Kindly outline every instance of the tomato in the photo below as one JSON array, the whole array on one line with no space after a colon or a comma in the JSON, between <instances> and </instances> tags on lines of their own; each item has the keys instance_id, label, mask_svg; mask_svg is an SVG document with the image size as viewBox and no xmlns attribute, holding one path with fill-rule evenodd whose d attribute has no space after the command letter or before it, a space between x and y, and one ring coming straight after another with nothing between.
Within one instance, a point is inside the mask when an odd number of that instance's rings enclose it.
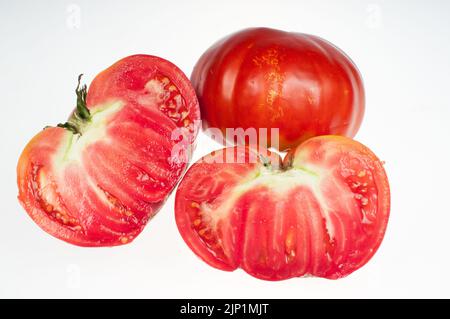
<instances>
[{"instance_id":1,"label":"tomato","mask_svg":"<svg viewBox=\"0 0 450 319\"><path fill-rule=\"evenodd\" d=\"M219 128L225 136L227 128L256 128L279 129L279 145L267 134L268 145L283 150L294 147L312 136L332 134L353 137L359 129L364 113L364 91L361 76L353 62L339 49L327 41L316 36L298 33L291 33L265 28L250 28L233 34L217 42L204 53L195 66L191 78L199 100L204 128ZM227 136L230 142L235 142L235 135Z\"/></svg>"},{"instance_id":2,"label":"tomato","mask_svg":"<svg viewBox=\"0 0 450 319\"><path fill-rule=\"evenodd\" d=\"M373 256L382 241L387 226L390 207L390 194L388 180L381 161L365 146L349 138L338 136L322 136L309 139L288 153L284 160L272 155L270 161L251 148L239 146L219 150L202 158L190 168L181 182L176 194L175 211L177 226L184 240L194 253L210 265L219 269L229 271L241 268L252 276L267 280L279 280L303 276L315 276L333 279L344 277L361 267Z\"/></svg>"},{"instance_id":3,"label":"tomato","mask_svg":"<svg viewBox=\"0 0 450 319\"><path fill-rule=\"evenodd\" d=\"M81 246L111 246L129 243L140 233L147 222L158 210L173 189L187 165L186 160L192 147L197 131L193 123L200 118L198 103L194 91L185 75L172 63L157 57L145 55L136 55L122 59L101 73L93 81L87 94L87 87L77 87L77 106L67 122L56 127L48 127L39 133L28 143L20 157L17 168L18 196L19 200L32 219L46 232L69 243ZM174 147L180 145L179 152L173 152Z\"/></svg>"}]
</instances>

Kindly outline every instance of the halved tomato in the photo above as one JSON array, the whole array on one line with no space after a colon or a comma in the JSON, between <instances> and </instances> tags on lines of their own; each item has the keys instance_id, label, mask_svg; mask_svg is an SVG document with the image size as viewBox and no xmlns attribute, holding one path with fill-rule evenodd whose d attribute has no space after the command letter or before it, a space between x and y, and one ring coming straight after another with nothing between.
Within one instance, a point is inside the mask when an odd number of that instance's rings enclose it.
<instances>
[{"instance_id":1,"label":"halved tomato","mask_svg":"<svg viewBox=\"0 0 450 319\"><path fill-rule=\"evenodd\" d=\"M17 169L20 202L34 221L43 229L52 235L67 242L82 246L113 246L130 242L140 233L147 222L158 210L174 187L185 169L197 131L194 122L200 118L198 102L188 79L175 65L158 57L145 55L136 55L122 59L98 75L92 83L88 95L86 86L77 88L77 107L67 122L56 127L48 127L36 135L27 145L20 157Z\"/></svg>"},{"instance_id":2,"label":"halved tomato","mask_svg":"<svg viewBox=\"0 0 450 319\"><path fill-rule=\"evenodd\" d=\"M310 139L291 151L283 161L272 154L271 159L256 153L253 149L238 147L222 149L205 156L189 169L177 190L175 207L176 221L182 237L195 254L213 267L229 271L241 268L253 276L267 280L278 280L309 275L333 279L344 277L361 267L371 258L381 243L387 226L390 207L390 196L388 180L381 162L368 148L349 138L337 136L323 136Z\"/></svg>"}]
</instances>

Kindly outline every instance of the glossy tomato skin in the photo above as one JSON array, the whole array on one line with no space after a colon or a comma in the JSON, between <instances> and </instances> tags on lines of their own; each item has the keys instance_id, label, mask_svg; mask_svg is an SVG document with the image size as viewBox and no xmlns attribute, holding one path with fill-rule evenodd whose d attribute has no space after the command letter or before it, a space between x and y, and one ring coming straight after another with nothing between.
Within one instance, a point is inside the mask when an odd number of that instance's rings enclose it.
<instances>
[{"instance_id":1,"label":"glossy tomato skin","mask_svg":"<svg viewBox=\"0 0 450 319\"><path fill-rule=\"evenodd\" d=\"M316 36L298 33L292 33L266 28L251 28L234 33L216 43L203 54L195 66L191 76L191 80L199 98L204 128L212 127L221 129L224 135L226 128L279 128L279 149L284 150L295 147L309 137L330 134L342 135L352 137L357 133L363 118L365 101L363 83L359 72L353 62L339 49L327 41Z\"/></svg>"},{"instance_id":2,"label":"glossy tomato skin","mask_svg":"<svg viewBox=\"0 0 450 319\"><path fill-rule=\"evenodd\" d=\"M336 136L322 136L309 139L289 153L283 161L273 156L270 163L251 149L240 147L228 148L214 152L202 158L189 169L177 190L175 206L175 214L178 228L184 240L194 253L211 266L228 271L241 268L252 276L266 280L282 280L294 277L313 276L336 279L347 276L367 263L379 247L386 231L390 208L390 196L388 180L381 161L366 147L346 137ZM255 154L252 161L249 154ZM239 160L230 161L233 157Z\"/></svg>"},{"instance_id":3,"label":"glossy tomato skin","mask_svg":"<svg viewBox=\"0 0 450 319\"><path fill-rule=\"evenodd\" d=\"M185 154L189 157L197 131L193 123L200 118L198 103L189 81L175 65L158 57L143 55L136 55L122 59L98 75L93 81L86 98L90 119L80 120L72 115L69 121L79 130L77 134L63 127L48 127L36 135L26 146L20 157L17 168L17 180L19 191L19 200L32 219L46 232L69 243L81 246L113 246L129 243L140 233L150 218L155 215L173 189L187 165ZM181 153L173 153L174 148L181 146Z\"/></svg>"}]
</instances>

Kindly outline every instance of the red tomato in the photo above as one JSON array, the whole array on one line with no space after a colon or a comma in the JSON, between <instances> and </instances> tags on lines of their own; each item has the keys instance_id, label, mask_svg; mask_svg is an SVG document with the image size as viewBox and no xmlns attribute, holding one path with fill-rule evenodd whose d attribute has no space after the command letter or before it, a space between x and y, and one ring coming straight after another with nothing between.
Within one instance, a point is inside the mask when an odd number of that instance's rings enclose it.
<instances>
[{"instance_id":1,"label":"red tomato","mask_svg":"<svg viewBox=\"0 0 450 319\"><path fill-rule=\"evenodd\" d=\"M269 162L251 150L241 147L229 148L214 152L202 158L188 170L176 193L175 211L178 228L185 242L200 258L213 267L229 271L241 268L253 276L267 280L278 280L309 275L333 279L344 277L361 267L374 255L382 240L387 226L390 207L390 196L388 180L381 162L367 147L346 137L334 136L313 137L291 151L284 160L276 159ZM234 157L238 159L233 162L226 160Z\"/></svg>"},{"instance_id":2,"label":"red tomato","mask_svg":"<svg viewBox=\"0 0 450 319\"><path fill-rule=\"evenodd\" d=\"M98 75L92 83L87 95L86 86L77 88L77 107L67 122L56 127L48 127L36 135L27 145L20 157L17 169L20 202L31 217L43 230L64 241L81 246L110 246L128 243L139 234L147 222L158 210L174 187L187 165L182 157L188 152L197 132L193 123L200 118L198 103L194 91L185 75L175 65L158 57L143 55L136 55L122 59ZM185 146L179 154L171 152L177 143ZM178 129L177 140L171 135ZM188 143L179 142L185 138Z\"/></svg>"},{"instance_id":3,"label":"red tomato","mask_svg":"<svg viewBox=\"0 0 450 319\"><path fill-rule=\"evenodd\" d=\"M201 57L195 66L191 78L199 100L204 128L213 127L218 128L226 135L226 128L268 128L279 128L279 149L284 150L294 147L312 136L331 134L353 137L359 129L364 114L364 91L361 77L354 63L340 50L330 43L316 36L297 33L291 33L265 28L251 28L235 33L221 40L208 49ZM276 146L268 135L268 146Z\"/></svg>"}]
</instances>

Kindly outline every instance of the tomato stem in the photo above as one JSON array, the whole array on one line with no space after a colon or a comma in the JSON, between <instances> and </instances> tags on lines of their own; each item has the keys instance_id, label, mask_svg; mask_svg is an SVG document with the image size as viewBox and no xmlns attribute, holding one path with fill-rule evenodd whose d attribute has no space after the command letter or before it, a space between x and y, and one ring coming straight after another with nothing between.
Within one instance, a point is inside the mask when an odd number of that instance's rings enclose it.
<instances>
[{"instance_id":1,"label":"tomato stem","mask_svg":"<svg viewBox=\"0 0 450 319\"><path fill-rule=\"evenodd\" d=\"M80 89L80 84L83 74L78 75L78 83L75 92L77 96L77 110L76 114L77 114L79 118L86 120L90 119L90 112L88 108L87 107L86 101L87 93L87 86L85 83Z\"/></svg>"},{"instance_id":2,"label":"tomato stem","mask_svg":"<svg viewBox=\"0 0 450 319\"><path fill-rule=\"evenodd\" d=\"M66 123L61 123L56 126L64 128L70 131L74 134L82 134L82 129L85 123L91 121L91 115L89 110L87 107L86 99L87 95L87 85L85 84L80 87L81 77L82 79L83 74L78 75L78 83L75 92L77 96L77 100L76 109L72 115Z\"/></svg>"},{"instance_id":3,"label":"tomato stem","mask_svg":"<svg viewBox=\"0 0 450 319\"><path fill-rule=\"evenodd\" d=\"M269 168L271 167L271 163L270 158L264 156L260 154L259 153L259 157L261 161L265 167Z\"/></svg>"}]
</instances>

